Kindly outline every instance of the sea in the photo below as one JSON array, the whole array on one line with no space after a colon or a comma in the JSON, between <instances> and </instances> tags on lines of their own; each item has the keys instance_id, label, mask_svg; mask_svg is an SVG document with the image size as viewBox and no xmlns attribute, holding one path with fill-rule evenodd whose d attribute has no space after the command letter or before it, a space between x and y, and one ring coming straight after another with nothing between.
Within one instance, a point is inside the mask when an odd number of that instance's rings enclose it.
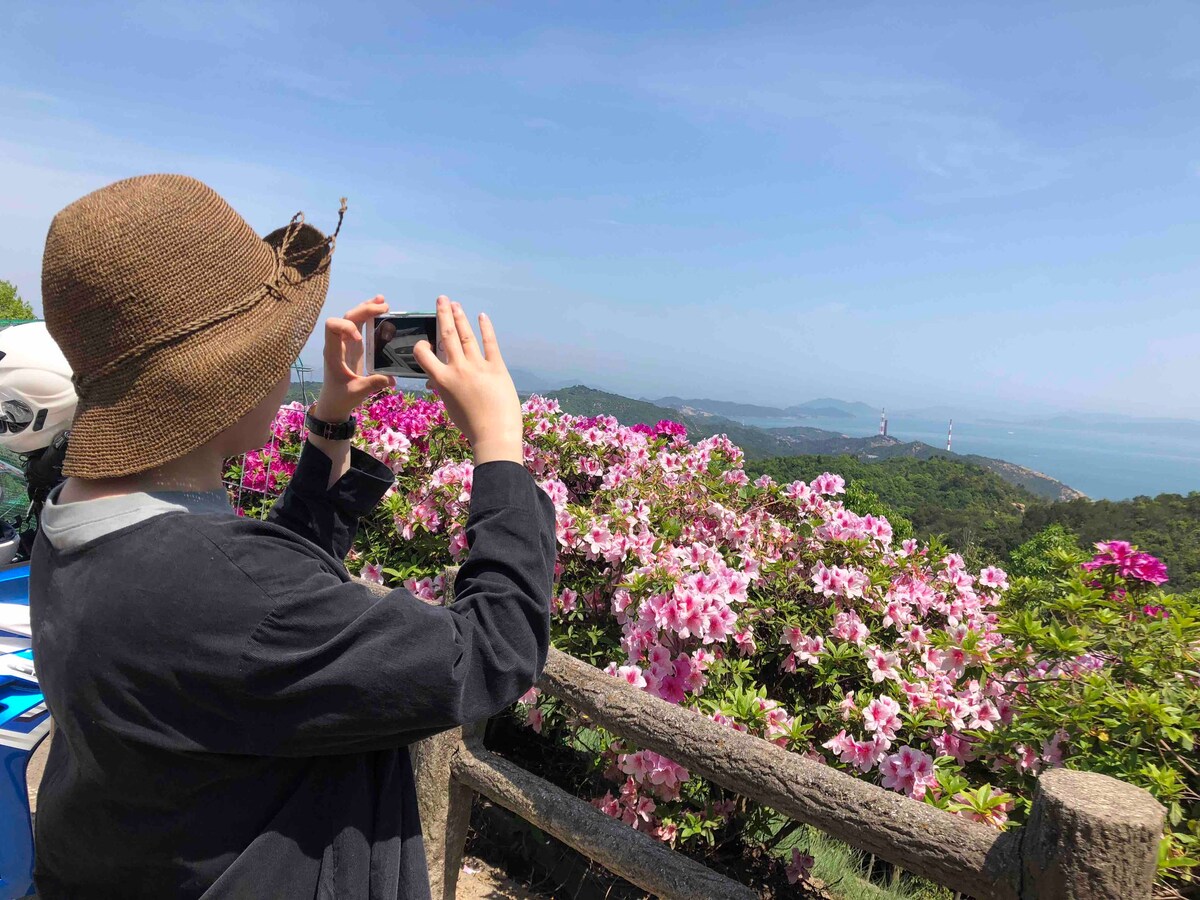
<instances>
[{"instance_id":1,"label":"sea","mask_svg":"<svg viewBox=\"0 0 1200 900\"><path fill-rule=\"evenodd\" d=\"M954 419L952 450L960 454L976 454L1005 460L1043 473L1095 499L1119 500L1139 496L1200 491L1200 423L1183 420L1126 420L1108 419L1091 422L1073 416L1036 422L1012 422L983 419L973 421ZM765 428L811 426L855 437L878 434L878 419L817 417L796 419L739 417L743 424ZM921 441L941 449L946 446L948 420L889 413L889 435L903 441Z\"/></svg>"}]
</instances>

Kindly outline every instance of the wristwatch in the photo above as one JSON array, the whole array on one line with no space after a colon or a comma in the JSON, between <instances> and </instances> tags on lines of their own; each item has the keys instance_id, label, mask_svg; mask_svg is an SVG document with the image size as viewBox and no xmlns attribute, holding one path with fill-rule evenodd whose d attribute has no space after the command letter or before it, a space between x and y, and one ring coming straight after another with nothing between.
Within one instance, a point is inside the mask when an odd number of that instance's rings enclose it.
<instances>
[{"instance_id":1,"label":"wristwatch","mask_svg":"<svg viewBox=\"0 0 1200 900\"><path fill-rule=\"evenodd\" d=\"M311 434L330 440L347 440L355 434L357 422L352 418L338 423L329 423L316 418L311 405L306 412L305 423Z\"/></svg>"}]
</instances>

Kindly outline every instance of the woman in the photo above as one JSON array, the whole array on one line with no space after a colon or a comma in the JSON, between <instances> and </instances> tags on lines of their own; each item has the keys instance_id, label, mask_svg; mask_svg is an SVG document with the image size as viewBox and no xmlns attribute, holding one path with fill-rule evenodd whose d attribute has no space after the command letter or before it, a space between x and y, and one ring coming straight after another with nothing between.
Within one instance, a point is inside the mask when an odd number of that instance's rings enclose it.
<instances>
[{"instance_id":1,"label":"woman","mask_svg":"<svg viewBox=\"0 0 1200 900\"><path fill-rule=\"evenodd\" d=\"M473 449L475 466L468 532L470 552L456 579L453 607L429 607L401 589L381 598L349 578L343 564L360 516L370 511L393 482L387 467L351 445L353 409L391 379L362 374L361 326L388 308L380 296L325 324L324 386L308 417L310 433L291 483L263 523L234 515L221 484L223 459L262 445L288 384L289 368L316 322L325 297L333 241L299 219L261 240L218 195L194 179L156 174L115 183L69 205L52 222L44 257L43 300L48 327L71 365L79 401L64 468L68 480L48 501L33 556L31 595L34 647L43 689L57 725L38 801L36 883L41 897L427 898L429 891L407 744L446 728L492 715L514 701L537 679L545 660L555 552L552 505L523 467L520 406L488 319L480 315L481 347L459 305L437 298L442 362L423 341L416 356Z\"/></svg>"}]
</instances>

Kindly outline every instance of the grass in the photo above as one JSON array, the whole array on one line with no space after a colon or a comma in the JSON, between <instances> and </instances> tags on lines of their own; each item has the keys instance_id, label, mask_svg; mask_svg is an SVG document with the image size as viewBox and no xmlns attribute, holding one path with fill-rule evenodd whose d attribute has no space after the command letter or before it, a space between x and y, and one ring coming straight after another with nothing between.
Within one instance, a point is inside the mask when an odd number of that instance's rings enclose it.
<instances>
[{"instance_id":1,"label":"grass","mask_svg":"<svg viewBox=\"0 0 1200 900\"><path fill-rule=\"evenodd\" d=\"M824 883L827 892L840 900L953 900L954 892L928 881L878 861L873 872L867 855L811 826L803 826L779 844L776 850L784 859L790 859L791 848L796 847L814 858L812 875ZM789 820L778 817L781 829ZM870 880L866 877L869 871L873 876Z\"/></svg>"}]
</instances>

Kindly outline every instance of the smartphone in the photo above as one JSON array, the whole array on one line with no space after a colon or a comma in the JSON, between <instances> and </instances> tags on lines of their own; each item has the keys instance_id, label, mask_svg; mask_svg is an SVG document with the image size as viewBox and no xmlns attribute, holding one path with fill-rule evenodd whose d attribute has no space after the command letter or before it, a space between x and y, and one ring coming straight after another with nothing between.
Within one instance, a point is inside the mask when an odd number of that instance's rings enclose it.
<instances>
[{"instance_id":1,"label":"smartphone","mask_svg":"<svg viewBox=\"0 0 1200 900\"><path fill-rule=\"evenodd\" d=\"M413 352L416 344L423 340L429 342L435 354L439 351L436 313L395 313L376 317L366 326L365 351L371 373L378 373L401 377L426 377L426 373L416 360Z\"/></svg>"}]
</instances>

